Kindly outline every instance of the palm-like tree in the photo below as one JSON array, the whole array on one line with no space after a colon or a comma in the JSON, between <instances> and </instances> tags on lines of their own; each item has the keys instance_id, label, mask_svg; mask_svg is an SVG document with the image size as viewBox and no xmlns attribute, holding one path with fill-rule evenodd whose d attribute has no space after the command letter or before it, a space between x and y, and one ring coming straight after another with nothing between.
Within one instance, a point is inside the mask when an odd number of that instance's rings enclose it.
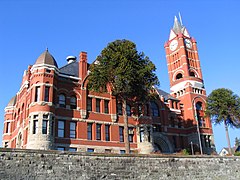
<instances>
[{"instance_id":1,"label":"palm-like tree","mask_svg":"<svg viewBox=\"0 0 240 180\"><path fill-rule=\"evenodd\" d=\"M224 124L228 146L230 154L232 154L231 149L230 139L229 138L228 127L236 128L240 128L240 98L229 89L222 88L218 88L220 89L213 90L209 96L208 97L207 102L206 115L209 115L211 119L214 124L220 124L224 123Z\"/></svg>"}]
</instances>

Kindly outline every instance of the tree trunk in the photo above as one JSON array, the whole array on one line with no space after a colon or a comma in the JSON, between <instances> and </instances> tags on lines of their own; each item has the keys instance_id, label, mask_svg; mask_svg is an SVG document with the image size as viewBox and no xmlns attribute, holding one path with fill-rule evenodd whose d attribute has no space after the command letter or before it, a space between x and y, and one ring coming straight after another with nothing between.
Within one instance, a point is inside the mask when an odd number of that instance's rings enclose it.
<instances>
[{"instance_id":1,"label":"tree trunk","mask_svg":"<svg viewBox=\"0 0 240 180\"><path fill-rule=\"evenodd\" d=\"M225 128L226 136L228 144L229 154L232 155L231 146L229 135L228 128L226 121L227 120L224 120L224 124Z\"/></svg>"},{"instance_id":2,"label":"tree trunk","mask_svg":"<svg viewBox=\"0 0 240 180\"><path fill-rule=\"evenodd\" d=\"M124 126L124 136L125 148L126 154L129 154L130 152L130 146L129 139L128 124L128 118L126 109L127 105L125 97L123 100L123 110Z\"/></svg>"}]
</instances>

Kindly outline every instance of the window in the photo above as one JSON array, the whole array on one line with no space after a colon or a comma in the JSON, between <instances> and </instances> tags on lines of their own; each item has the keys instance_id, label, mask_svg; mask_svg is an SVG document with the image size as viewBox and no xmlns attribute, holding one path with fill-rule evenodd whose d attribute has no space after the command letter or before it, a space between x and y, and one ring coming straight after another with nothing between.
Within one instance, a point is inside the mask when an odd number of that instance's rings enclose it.
<instances>
[{"instance_id":1,"label":"window","mask_svg":"<svg viewBox=\"0 0 240 180\"><path fill-rule=\"evenodd\" d=\"M92 148L87 148L87 152L94 152L94 149Z\"/></svg>"},{"instance_id":2,"label":"window","mask_svg":"<svg viewBox=\"0 0 240 180\"><path fill-rule=\"evenodd\" d=\"M60 121L59 119L58 124L58 137L64 137L65 135L65 121Z\"/></svg>"},{"instance_id":3,"label":"window","mask_svg":"<svg viewBox=\"0 0 240 180\"><path fill-rule=\"evenodd\" d=\"M173 142L174 147L177 148L176 137L177 136L172 136Z\"/></svg>"},{"instance_id":4,"label":"window","mask_svg":"<svg viewBox=\"0 0 240 180\"><path fill-rule=\"evenodd\" d=\"M66 107L66 98L64 94L60 94L59 97L59 106L62 107Z\"/></svg>"},{"instance_id":5,"label":"window","mask_svg":"<svg viewBox=\"0 0 240 180\"><path fill-rule=\"evenodd\" d=\"M37 134L38 132L38 120L34 120L33 123L33 134Z\"/></svg>"},{"instance_id":6,"label":"window","mask_svg":"<svg viewBox=\"0 0 240 180\"><path fill-rule=\"evenodd\" d=\"M70 122L70 138L76 138L76 122Z\"/></svg>"},{"instance_id":7,"label":"window","mask_svg":"<svg viewBox=\"0 0 240 180\"><path fill-rule=\"evenodd\" d=\"M6 125L6 133L10 133L10 122L7 122Z\"/></svg>"},{"instance_id":8,"label":"window","mask_svg":"<svg viewBox=\"0 0 240 180\"><path fill-rule=\"evenodd\" d=\"M45 102L49 102L49 95L50 87L45 86L47 87L45 87L44 100Z\"/></svg>"},{"instance_id":9,"label":"window","mask_svg":"<svg viewBox=\"0 0 240 180\"><path fill-rule=\"evenodd\" d=\"M151 142L151 137L150 134L151 136L151 131L150 127L147 127L147 134L148 142Z\"/></svg>"},{"instance_id":10,"label":"window","mask_svg":"<svg viewBox=\"0 0 240 180\"><path fill-rule=\"evenodd\" d=\"M197 102L196 105L196 110L202 110L202 103L201 102Z\"/></svg>"},{"instance_id":11,"label":"window","mask_svg":"<svg viewBox=\"0 0 240 180\"><path fill-rule=\"evenodd\" d=\"M47 134L48 120L43 120L42 123L43 121L42 128L42 134Z\"/></svg>"},{"instance_id":12,"label":"window","mask_svg":"<svg viewBox=\"0 0 240 180\"><path fill-rule=\"evenodd\" d=\"M70 147L69 150L71 152L76 152L77 150L77 148Z\"/></svg>"},{"instance_id":13,"label":"window","mask_svg":"<svg viewBox=\"0 0 240 180\"><path fill-rule=\"evenodd\" d=\"M88 97L87 100L87 109L88 111L92 111L92 98Z\"/></svg>"},{"instance_id":14,"label":"window","mask_svg":"<svg viewBox=\"0 0 240 180\"><path fill-rule=\"evenodd\" d=\"M108 115L109 111L109 100L104 100L104 113L107 113Z\"/></svg>"},{"instance_id":15,"label":"window","mask_svg":"<svg viewBox=\"0 0 240 180\"><path fill-rule=\"evenodd\" d=\"M127 116L131 116L131 106L127 104L126 108L127 114Z\"/></svg>"},{"instance_id":16,"label":"window","mask_svg":"<svg viewBox=\"0 0 240 180\"><path fill-rule=\"evenodd\" d=\"M111 153L111 149L105 149L105 153Z\"/></svg>"},{"instance_id":17,"label":"window","mask_svg":"<svg viewBox=\"0 0 240 180\"><path fill-rule=\"evenodd\" d=\"M153 127L153 132L161 132L161 125L157 124L154 124Z\"/></svg>"},{"instance_id":18,"label":"window","mask_svg":"<svg viewBox=\"0 0 240 180\"><path fill-rule=\"evenodd\" d=\"M100 112L100 107L101 99L96 99L96 112Z\"/></svg>"},{"instance_id":19,"label":"window","mask_svg":"<svg viewBox=\"0 0 240 180\"><path fill-rule=\"evenodd\" d=\"M71 96L70 101L70 108L72 109L76 109L77 105L77 100L75 96Z\"/></svg>"},{"instance_id":20,"label":"window","mask_svg":"<svg viewBox=\"0 0 240 180\"><path fill-rule=\"evenodd\" d=\"M190 74L190 76L195 77L195 73L191 71Z\"/></svg>"},{"instance_id":21,"label":"window","mask_svg":"<svg viewBox=\"0 0 240 180\"><path fill-rule=\"evenodd\" d=\"M110 125L105 125L105 139L106 141L110 141Z\"/></svg>"},{"instance_id":22,"label":"window","mask_svg":"<svg viewBox=\"0 0 240 180\"><path fill-rule=\"evenodd\" d=\"M158 106L155 102L151 102L151 106L152 116L158 117L159 115L159 111Z\"/></svg>"},{"instance_id":23,"label":"window","mask_svg":"<svg viewBox=\"0 0 240 180\"><path fill-rule=\"evenodd\" d=\"M8 148L8 142L5 142L4 145L5 148Z\"/></svg>"},{"instance_id":24,"label":"window","mask_svg":"<svg viewBox=\"0 0 240 180\"><path fill-rule=\"evenodd\" d=\"M144 140L144 128L142 126L140 129L140 142L143 142Z\"/></svg>"},{"instance_id":25,"label":"window","mask_svg":"<svg viewBox=\"0 0 240 180\"><path fill-rule=\"evenodd\" d=\"M182 74L180 73L179 72L176 76L176 80L183 78Z\"/></svg>"},{"instance_id":26,"label":"window","mask_svg":"<svg viewBox=\"0 0 240 180\"><path fill-rule=\"evenodd\" d=\"M101 140L101 124L96 124L96 138L97 140Z\"/></svg>"},{"instance_id":27,"label":"window","mask_svg":"<svg viewBox=\"0 0 240 180\"><path fill-rule=\"evenodd\" d=\"M56 150L63 151L65 150L65 147L57 147Z\"/></svg>"},{"instance_id":28,"label":"window","mask_svg":"<svg viewBox=\"0 0 240 180\"><path fill-rule=\"evenodd\" d=\"M44 114L43 117L44 119L48 119L48 114Z\"/></svg>"},{"instance_id":29,"label":"window","mask_svg":"<svg viewBox=\"0 0 240 180\"><path fill-rule=\"evenodd\" d=\"M175 121L174 117L170 117L170 122L172 127L175 127Z\"/></svg>"},{"instance_id":30,"label":"window","mask_svg":"<svg viewBox=\"0 0 240 180\"><path fill-rule=\"evenodd\" d=\"M123 114L122 111L122 103L118 103L117 106L117 111L118 115L122 115Z\"/></svg>"},{"instance_id":31,"label":"window","mask_svg":"<svg viewBox=\"0 0 240 180\"><path fill-rule=\"evenodd\" d=\"M40 86L37 86L35 89L35 102L41 101L40 100Z\"/></svg>"},{"instance_id":32,"label":"window","mask_svg":"<svg viewBox=\"0 0 240 180\"><path fill-rule=\"evenodd\" d=\"M88 140L92 140L92 123L88 123L87 126L87 138Z\"/></svg>"},{"instance_id":33,"label":"window","mask_svg":"<svg viewBox=\"0 0 240 180\"><path fill-rule=\"evenodd\" d=\"M120 154L125 154L126 153L125 150L120 150Z\"/></svg>"},{"instance_id":34,"label":"window","mask_svg":"<svg viewBox=\"0 0 240 180\"><path fill-rule=\"evenodd\" d=\"M134 128L132 127L130 127L128 128L129 132L129 142L133 142L134 132Z\"/></svg>"},{"instance_id":35,"label":"window","mask_svg":"<svg viewBox=\"0 0 240 180\"><path fill-rule=\"evenodd\" d=\"M124 127L120 126L119 129L119 138L120 142L124 142Z\"/></svg>"}]
</instances>

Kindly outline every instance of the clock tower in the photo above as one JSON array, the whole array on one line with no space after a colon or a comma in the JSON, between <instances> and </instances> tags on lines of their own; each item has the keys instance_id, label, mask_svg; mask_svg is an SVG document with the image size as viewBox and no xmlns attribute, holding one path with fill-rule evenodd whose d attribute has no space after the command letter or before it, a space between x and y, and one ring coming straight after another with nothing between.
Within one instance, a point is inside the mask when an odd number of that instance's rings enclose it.
<instances>
[{"instance_id":1,"label":"clock tower","mask_svg":"<svg viewBox=\"0 0 240 180\"><path fill-rule=\"evenodd\" d=\"M187 29L183 25L180 20L180 23L175 15L173 28L170 31L170 35L168 40L165 44L166 57L167 61L168 71L170 82L170 94L176 98L180 99L180 106L183 113L184 127L188 132L190 131L188 138L188 143L193 143L204 153L209 153L212 149L214 145L213 140L213 134L211 125L210 118L205 117L204 112L206 105L206 98L207 98L201 69L196 40L192 37L190 35Z\"/></svg>"}]
</instances>

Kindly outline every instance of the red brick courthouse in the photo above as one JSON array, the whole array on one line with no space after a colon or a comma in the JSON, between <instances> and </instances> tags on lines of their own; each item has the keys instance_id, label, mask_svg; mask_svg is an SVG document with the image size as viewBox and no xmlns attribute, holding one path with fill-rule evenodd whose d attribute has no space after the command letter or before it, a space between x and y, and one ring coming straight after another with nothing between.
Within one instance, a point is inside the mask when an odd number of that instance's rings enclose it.
<instances>
[{"instance_id":1,"label":"red brick courthouse","mask_svg":"<svg viewBox=\"0 0 240 180\"><path fill-rule=\"evenodd\" d=\"M70 151L112 153L125 153L124 138L124 123L122 113L122 105L120 100L110 94L111 92L103 93L89 92L87 88L89 69L86 52L81 52L79 56L79 60L73 56L68 56L66 65L62 67L58 67L57 62L47 49L37 58L36 62L25 70L20 88L16 95L11 99L5 109L3 140L3 146L11 148L44 149L54 149ZM204 111L206 104L206 95L197 47L195 39L189 35L188 30L175 18L174 25L170 32L169 40L165 44L166 55L170 84L170 94L160 89L154 88L158 95L158 99L147 104L140 108L134 107L130 102L127 106L127 112L129 120L129 139L132 152L145 153L149 153L157 151L164 153L171 153L179 151L185 148L189 148L191 143L196 147L200 147L199 142L199 138L204 153L210 153L214 148L213 135L211 123L209 118L204 117ZM131 110L134 108L142 111L142 115L137 118L133 116Z\"/></svg>"}]
</instances>

